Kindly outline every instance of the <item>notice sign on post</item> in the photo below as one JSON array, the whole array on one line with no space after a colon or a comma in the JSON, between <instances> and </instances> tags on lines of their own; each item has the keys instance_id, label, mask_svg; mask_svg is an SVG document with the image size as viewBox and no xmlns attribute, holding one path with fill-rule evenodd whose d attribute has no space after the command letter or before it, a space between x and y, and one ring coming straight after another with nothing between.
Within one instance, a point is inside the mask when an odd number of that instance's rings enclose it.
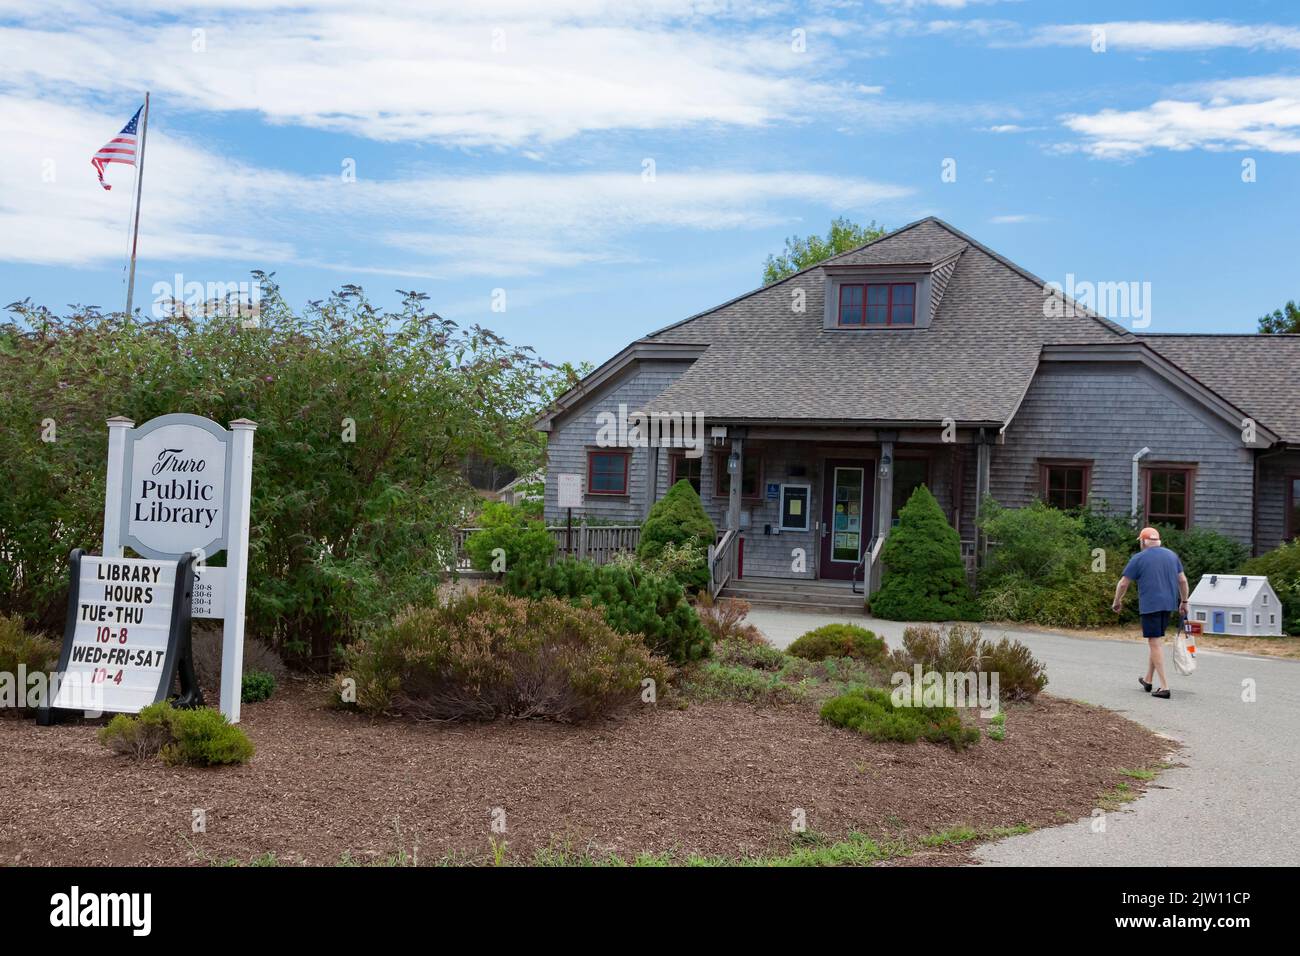
<instances>
[{"instance_id":1,"label":"notice sign on post","mask_svg":"<svg viewBox=\"0 0 1300 956\"><path fill-rule=\"evenodd\" d=\"M581 474L566 473L558 475L558 508L583 508L583 478Z\"/></svg>"},{"instance_id":2,"label":"notice sign on post","mask_svg":"<svg viewBox=\"0 0 1300 956\"><path fill-rule=\"evenodd\" d=\"M143 707L168 698L179 672L182 686L181 704L198 703L198 692L193 679L190 639L189 590L192 578L192 558L187 557L178 562L90 556L78 549L72 553L68 614L59 666L60 682L52 703L53 708L100 713L109 712L138 713Z\"/></svg>"}]
</instances>

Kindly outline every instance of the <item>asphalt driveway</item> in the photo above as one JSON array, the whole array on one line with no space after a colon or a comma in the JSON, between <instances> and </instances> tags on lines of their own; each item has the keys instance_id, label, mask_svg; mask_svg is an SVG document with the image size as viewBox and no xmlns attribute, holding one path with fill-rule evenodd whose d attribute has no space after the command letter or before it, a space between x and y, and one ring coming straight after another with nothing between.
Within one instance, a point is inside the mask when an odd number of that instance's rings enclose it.
<instances>
[{"instance_id":1,"label":"asphalt driveway","mask_svg":"<svg viewBox=\"0 0 1300 956\"><path fill-rule=\"evenodd\" d=\"M1158 865L1297 865L1300 855L1300 662L1200 650L1197 670L1190 678L1179 675L1166 654L1173 699L1157 700L1142 692L1135 678L1145 670L1145 646L1136 642L1088 639L987 627L987 637L1006 635L1024 642L1048 667L1049 693L1107 707L1184 744L1176 759L1181 765L1164 772L1146 795L1119 812L1106 814L1104 832L1095 832L1091 819L1042 830L979 847L976 856L988 865ZM905 623L754 608L748 618L781 648L809 629L834 620L863 624L898 647Z\"/></svg>"}]
</instances>

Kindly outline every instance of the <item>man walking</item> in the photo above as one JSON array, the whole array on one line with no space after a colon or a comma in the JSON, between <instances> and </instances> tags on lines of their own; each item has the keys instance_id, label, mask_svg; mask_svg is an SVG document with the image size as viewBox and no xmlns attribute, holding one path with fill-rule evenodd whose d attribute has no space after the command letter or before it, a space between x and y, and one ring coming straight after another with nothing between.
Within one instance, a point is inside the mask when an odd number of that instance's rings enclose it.
<instances>
[{"instance_id":1,"label":"man walking","mask_svg":"<svg viewBox=\"0 0 1300 956\"><path fill-rule=\"evenodd\" d=\"M1148 639L1149 659L1145 678L1138 678L1145 691L1153 692L1152 675L1159 675L1160 687L1152 693L1154 697L1167 699L1171 697L1165 671L1162 640L1169 623L1170 614L1176 609L1181 617L1186 616L1189 591L1188 582L1180 559L1176 553L1162 546L1158 530L1147 526L1139 534L1140 551L1131 557L1116 587L1113 609L1118 614L1121 610L1124 596L1131 582L1137 583L1143 635Z\"/></svg>"}]
</instances>

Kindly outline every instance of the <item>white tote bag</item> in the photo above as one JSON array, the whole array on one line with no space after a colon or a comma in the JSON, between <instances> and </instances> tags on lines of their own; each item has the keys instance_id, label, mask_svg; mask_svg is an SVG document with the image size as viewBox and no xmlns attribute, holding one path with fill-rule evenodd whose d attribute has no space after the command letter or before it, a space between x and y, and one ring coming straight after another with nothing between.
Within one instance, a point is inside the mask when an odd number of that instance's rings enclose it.
<instances>
[{"instance_id":1,"label":"white tote bag","mask_svg":"<svg viewBox=\"0 0 1300 956\"><path fill-rule=\"evenodd\" d=\"M1179 627L1176 633L1173 651L1173 659L1175 666L1183 676L1190 676L1196 669L1196 662L1194 656L1188 651L1188 637L1184 627Z\"/></svg>"}]
</instances>

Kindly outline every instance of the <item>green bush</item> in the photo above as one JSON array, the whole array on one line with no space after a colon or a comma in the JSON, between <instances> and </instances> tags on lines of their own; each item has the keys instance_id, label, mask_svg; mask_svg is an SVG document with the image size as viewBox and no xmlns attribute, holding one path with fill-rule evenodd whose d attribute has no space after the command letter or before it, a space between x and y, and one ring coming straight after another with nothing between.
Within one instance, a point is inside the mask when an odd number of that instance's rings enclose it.
<instances>
[{"instance_id":1,"label":"green bush","mask_svg":"<svg viewBox=\"0 0 1300 956\"><path fill-rule=\"evenodd\" d=\"M711 660L703 663L692 673L689 684L683 691L693 697L709 700L735 700L748 703L775 704L799 702L807 698L807 691L798 685L785 681L782 674Z\"/></svg>"},{"instance_id":2,"label":"green bush","mask_svg":"<svg viewBox=\"0 0 1300 956\"><path fill-rule=\"evenodd\" d=\"M136 716L117 714L98 733L99 741L117 753L139 759L157 756L164 746L172 740L171 723L172 707L165 701L145 706Z\"/></svg>"},{"instance_id":3,"label":"green bush","mask_svg":"<svg viewBox=\"0 0 1300 956\"><path fill-rule=\"evenodd\" d=\"M1223 534L1212 529L1196 527L1186 530L1160 526L1162 544L1179 555L1191 589L1195 588L1204 574L1230 574L1249 558L1249 549Z\"/></svg>"},{"instance_id":4,"label":"green bush","mask_svg":"<svg viewBox=\"0 0 1300 956\"><path fill-rule=\"evenodd\" d=\"M791 655L813 661L846 657L876 662L884 655L886 648L884 642L868 629L855 625L843 623L832 623L807 632L792 643L786 651Z\"/></svg>"},{"instance_id":5,"label":"green bush","mask_svg":"<svg viewBox=\"0 0 1300 956\"><path fill-rule=\"evenodd\" d=\"M0 327L0 565L0 612L17 612L40 628L55 629L65 616L68 551L99 541L102 530L108 416L125 415L140 423L169 412L189 412L226 424L241 417L258 421L253 464L247 607L247 631L292 658L323 665L335 647L408 604L431 598L439 582L434 569L451 565L454 528L479 500L463 474L471 457L529 471L542 459L543 440L529 422L569 370L546 367L532 351L513 347L485 328L462 327L433 313L422 295L409 294L393 312L375 308L355 286L294 311L268 278L259 274L261 313L256 328L227 317L126 318L86 307L63 316L20 302ZM41 441L41 429L23 424L57 421L57 441Z\"/></svg>"},{"instance_id":6,"label":"green bush","mask_svg":"<svg viewBox=\"0 0 1300 956\"><path fill-rule=\"evenodd\" d=\"M790 659L785 653L764 643L757 643L741 639L723 639L713 645L712 656L720 664L746 667L766 671L780 671L785 668Z\"/></svg>"},{"instance_id":7,"label":"green bush","mask_svg":"<svg viewBox=\"0 0 1300 956\"><path fill-rule=\"evenodd\" d=\"M241 703L253 703L268 700L273 694L277 685L276 678L271 673L260 671L251 671L243 674L242 680L241 697Z\"/></svg>"},{"instance_id":8,"label":"green bush","mask_svg":"<svg viewBox=\"0 0 1300 956\"><path fill-rule=\"evenodd\" d=\"M989 621L1017 621L1057 627L1094 627L1134 621L1138 618L1135 589L1129 589L1122 614L1116 615L1112 608L1115 584L1127 561L1127 556L1119 552L1107 552L1105 560L1105 571L1093 571L1091 561L1052 584L1037 583L1016 572L982 582L979 597L982 619Z\"/></svg>"},{"instance_id":9,"label":"green bush","mask_svg":"<svg viewBox=\"0 0 1300 956\"><path fill-rule=\"evenodd\" d=\"M554 540L542 521L530 519L521 508L502 502L488 502L476 522L480 529L469 536L465 546L470 556L472 568L482 571L500 570L495 552L502 551L504 558L504 570L525 564L545 564L555 553Z\"/></svg>"},{"instance_id":10,"label":"green bush","mask_svg":"<svg viewBox=\"0 0 1300 956\"><path fill-rule=\"evenodd\" d=\"M119 713L99 733L99 741L117 753L140 759L160 755L168 765L208 766L245 763L253 756L254 747L242 730L231 724L220 711L211 708L175 709L166 701L145 706L136 717Z\"/></svg>"},{"instance_id":11,"label":"green bush","mask_svg":"<svg viewBox=\"0 0 1300 956\"><path fill-rule=\"evenodd\" d=\"M1282 606L1282 622L1284 634L1300 635L1300 537L1269 552L1251 559L1241 565L1240 574L1266 575L1277 594Z\"/></svg>"},{"instance_id":12,"label":"green bush","mask_svg":"<svg viewBox=\"0 0 1300 956\"><path fill-rule=\"evenodd\" d=\"M660 692L667 684L670 670L634 635L615 632L596 611L551 598L532 600L513 597L496 588L484 588L445 605L406 609L388 626L350 648L347 674L357 680L357 705L370 712L386 711L424 719L546 718L576 722L640 701L644 679L652 679Z\"/></svg>"},{"instance_id":13,"label":"green bush","mask_svg":"<svg viewBox=\"0 0 1300 956\"><path fill-rule=\"evenodd\" d=\"M16 675L20 665L25 666L27 673L51 671L57 664L60 653L60 646L45 635L34 633L28 629L21 616L0 614L0 671Z\"/></svg>"},{"instance_id":14,"label":"green bush","mask_svg":"<svg viewBox=\"0 0 1300 956\"><path fill-rule=\"evenodd\" d=\"M1012 575L1036 585L1052 585L1072 578L1090 561L1090 550L1081 519L1076 515L1053 508L1040 501L1019 509L1003 508L991 499L986 499L980 521L982 531L993 544L981 576L981 587Z\"/></svg>"},{"instance_id":15,"label":"green bush","mask_svg":"<svg viewBox=\"0 0 1300 956\"><path fill-rule=\"evenodd\" d=\"M637 552L641 561L650 562L660 557L666 547L670 545L689 547L698 557L676 575L678 582L690 590L700 590L708 585L707 548L715 542L716 528L705 511L699 496L688 481L682 479L668 489L664 496L652 506L642 527Z\"/></svg>"},{"instance_id":16,"label":"green bush","mask_svg":"<svg viewBox=\"0 0 1300 956\"><path fill-rule=\"evenodd\" d=\"M246 763L254 754L253 744L239 727L232 725L220 711L212 708L204 707L192 709L172 709L170 717L172 740L161 749L160 754L166 764L173 765L210 766Z\"/></svg>"},{"instance_id":17,"label":"green bush","mask_svg":"<svg viewBox=\"0 0 1300 956\"><path fill-rule=\"evenodd\" d=\"M621 633L642 635L646 645L652 652L676 663L688 663L708 656L712 640L695 611L688 602L683 587L674 579L624 564L597 566L590 561L562 560L548 566L522 566L512 569L505 578L504 587L513 595L530 598L559 597L576 605L594 607L602 613L610 627Z\"/></svg>"},{"instance_id":18,"label":"green bush","mask_svg":"<svg viewBox=\"0 0 1300 956\"><path fill-rule=\"evenodd\" d=\"M1079 521L1082 534L1090 548L1101 548L1107 551L1115 550L1127 553L1132 551L1135 544L1136 534L1136 523L1131 515L1122 515L1112 512L1107 501L1103 499L1094 499L1087 506L1075 512Z\"/></svg>"},{"instance_id":19,"label":"green bush","mask_svg":"<svg viewBox=\"0 0 1300 956\"><path fill-rule=\"evenodd\" d=\"M980 628L967 624L953 624L946 630L933 626L918 626L906 628L903 636L903 647L890 655L890 663L898 672L912 673L918 663L923 671L943 673L998 673L1000 699L1032 701L1047 684L1046 668L1035 659L1024 644L1004 637L995 644L983 638Z\"/></svg>"},{"instance_id":20,"label":"green bush","mask_svg":"<svg viewBox=\"0 0 1300 956\"><path fill-rule=\"evenodd\" d=\"M885 567L881 589L871 598L871 611L875 616L896 620L968 620L977 616L977 608L967 580L958 533L948 522L933 496L923 484L917 488L899 513L899 523L886 540L880 557Z\"/></svg>"},{"instance_id":21,"label":"green bush","mask_svg":"<svg viewBox=\"0 0 1300 956\"><path fill-rule=\"evenodd\" d=\"M979 740L978 728L965 727L955 709L947 707L928 707L896 706L890 693L880 688L865 688L834 697L824 703L820 712L821 719L830 724L859 732L874 740L913 743L923 737L930 742L947 744L958 752Z\"/></svg>"}]
</instances>

